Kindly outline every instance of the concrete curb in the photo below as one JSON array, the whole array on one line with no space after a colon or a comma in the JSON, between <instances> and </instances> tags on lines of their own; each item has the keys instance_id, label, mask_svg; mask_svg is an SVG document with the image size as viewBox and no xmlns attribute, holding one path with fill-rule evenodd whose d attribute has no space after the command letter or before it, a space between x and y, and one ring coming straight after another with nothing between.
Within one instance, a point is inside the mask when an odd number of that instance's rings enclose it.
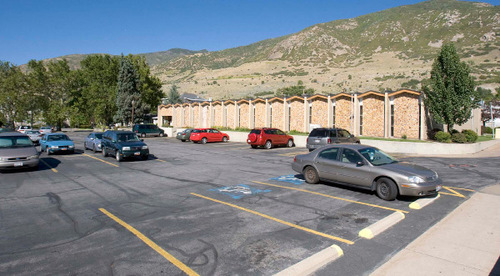
<instances>
[{"instance_id":1,"label":"concrete curb","mask_svg":"<svg viewBox=\"0 0 500 276\"><path fill-rule=\"evenodd\" d=\"M367 239L371 239L375 236L396 224L405 218L405 215L401 212L395 212L390 215L384 218L361 230L358 235L363 238Z\"/></svg>"},{"instance_id":2,"label":"concrete curb","mask_svg":"<svg viewBox=\"0 0 500 276\"><path fill-rule=\"evenodd\" d=\"M343 251L338 245L333 245L301 261L274 275L276 276L305 275L310 275L325 265L343 256Z\"/></svg>"},{"instance_id":3,"label":"concrete curb","mask_svg":"<svg viewBox=\"0 0 500 276\"><path fill-rule=\"evenodd\" d=\"M431 203L440 197L439 193L436 197L432 198L422 198L417 200L409 205L409 208L417 210L419 210Z\"/></svg>"}]
</instances>

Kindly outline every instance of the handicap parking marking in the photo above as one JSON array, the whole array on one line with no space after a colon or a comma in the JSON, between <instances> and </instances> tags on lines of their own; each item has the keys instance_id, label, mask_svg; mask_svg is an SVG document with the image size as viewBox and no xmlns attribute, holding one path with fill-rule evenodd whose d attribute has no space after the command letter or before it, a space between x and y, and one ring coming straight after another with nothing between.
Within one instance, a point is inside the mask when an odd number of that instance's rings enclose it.
<instances>
[{"instance_id":1,"label":"handicap parking marking","mask_svg":"<svg viewBox=\"0 0 500 276\"><path fill-rule=\"evenodd\" d=\"M443 189L445 189L451 193L440 191L439 193L444 195L448 195L462 198L466 198L467 197L463 194L456 191L457 190L465 191L470 192L475 192L475 190L463 188L458 187L442 186Z\"/></svg>"},{"instance_id":2,"label":"handicap parking marking","mask_svg":"<svg viewBox=\"0 0 500 276\"><path fill-rule=\"evenodd\" d=\"M273 180L282 182L286 182L291 183L295 185L300 185L306 182L305 181L304 179L297 178L295 175L291 174L289 175L285 175L273 178L270 178L270 180Z\"/></svg>"},{"instance_id":3,"label":"handicap parking marking","mask_svg":"<svg viewBox=\"0 0 500 276\"><path fill-rule=\"evenodd\" d=\"M215 189L211 189L208 191L215 191L222 194L227 195L233 198L234 199L240 199L246 196L250 196L255 195L261 193L267 193L273 191L271 190L262 190L255 188L249 186L244 184L238 184L240 185L223 187Z\"/></svg>"},{"instance_id":4,"label":"handicap parking marking","mask_svg":"<svg viewBox=\"0 0 500 276\"><path fill-rule=\"evenodd\" d=\"M251 213L282 224L304 231L320 236L330 239L342 242L351 245L355 242L345 239L339 237L324 233L311 229L279 219L259 212L255 211L233 204L215 199L209 197L194 193L190 193L191 195L218 203L238 209L246 212Z\"/></svg>"}]
</instances>

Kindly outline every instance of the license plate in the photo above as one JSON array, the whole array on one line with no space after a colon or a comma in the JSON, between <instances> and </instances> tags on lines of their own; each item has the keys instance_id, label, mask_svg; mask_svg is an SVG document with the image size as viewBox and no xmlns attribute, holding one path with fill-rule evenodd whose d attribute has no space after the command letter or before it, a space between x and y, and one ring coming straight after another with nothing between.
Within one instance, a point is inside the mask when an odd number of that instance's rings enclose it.
<instances>
[{"instance_id":1,"label":"license plate","mask_svg":"<svg viewBox=\"0 0 500 276\"><path fill-rule=\"evenodd\" d=\"M139 154L140 156L140 152L135 152L134 155L138 156Z\"/></svg>"},{"instance_id":2,"label":"license plate","mask_svg":"<svg viewBox=\"0 0 500 276\"><path fill-rule=\"evenodd\" d=\"M63 149L63 151L68 149L66 148L61 148L62 151Z\"/></svg>"},{"instance_id":3,"label":"license plate","mask_svg":"<svg viewBox=\"0 0 500 276\"><path fill-rule=\"evenodd\" d=\"M317 139L316 138L315 143L319 143L320 141L321 140Z\"/></svg>"},{"instance_id":4,"label":"license plate","mask_svg":"<svg viewBox=\"0 0 500 276\"><path fill-rule=\"evenodd\" d=\"M15 162L14 165L16 167L18 167L23 166L23 162Z\"/></svg>"}]
</instances>

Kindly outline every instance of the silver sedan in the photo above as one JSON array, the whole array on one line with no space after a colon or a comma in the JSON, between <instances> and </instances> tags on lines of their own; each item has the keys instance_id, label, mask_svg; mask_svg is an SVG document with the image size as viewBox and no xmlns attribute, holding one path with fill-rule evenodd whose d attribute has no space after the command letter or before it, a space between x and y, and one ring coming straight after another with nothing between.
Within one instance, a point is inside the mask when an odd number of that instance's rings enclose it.
<instances>
[{"instance_id":1,"label":"silver sedan","mask_svg":"<svg viewBox=\"0 0 500 276\"><path fill-rule=\"evenodd\" d=\"M84 150L91 149L94 153L102 150L101 147L101 141L103 133L101 132L92 132L85 138L84 145Z\"/></svg>"},{"instance_id":2,"label":"silver sedan","mask_svg":"<svg viewBox=\"0 0 500 276\"><path fill-rule=\"evenodd\" d=\"M304 175L306 182L314 184L322 180L358 187L376 192L379 197L385 200L394 200L398 195L413 196L420 196L435 195L441 188L441 180L436 172L421 166L399 161L389 155L374 147L364 145L348 144L339 144L320 148L308 154L300 155L296 156L292 165L293 170Z\"/></svg>"}]
</instances>

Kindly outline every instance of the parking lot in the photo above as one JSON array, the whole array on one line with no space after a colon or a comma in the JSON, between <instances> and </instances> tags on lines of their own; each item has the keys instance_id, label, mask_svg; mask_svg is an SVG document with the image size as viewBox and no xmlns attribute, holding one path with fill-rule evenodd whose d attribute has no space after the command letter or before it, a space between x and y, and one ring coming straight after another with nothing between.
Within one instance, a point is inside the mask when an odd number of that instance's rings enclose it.
<instances>
[{"instance_id":1,"label":"parking lot","mask_svg":"<svg viewBox=\"0 0 500 276\"><path fill-rule=\"evenodd\" d=\"M174 138L145 138L151 154L148 160L126 160L118 163L114 158L83 150L83 139L89 132L67 132L68 136L75 141L77 152L70 155L48 155L43 152L39 170L3 172L0 177L0 270L7 275L57 275L62 274L105 275L273 275L333 245L337 245L343 252L343 256L317 271L315 275L355 275L368 274L466 200L470 195L486 186L498 183L500 174L498 170L499 158L478 159L399 156L404 161L410 161L435 170L443 180L444 187L437 199L421 209L409 208L418 198L401 197L394 201L383 201L370 192L328 183L312 185L306 183L290 168L294 155L308 152L303 148L252 149L247 144L234 142L201 144L184 143ZM404 219L371 239L360 237L359 232L396 212L404 214Z\"/></svg>"}]
</instances>

